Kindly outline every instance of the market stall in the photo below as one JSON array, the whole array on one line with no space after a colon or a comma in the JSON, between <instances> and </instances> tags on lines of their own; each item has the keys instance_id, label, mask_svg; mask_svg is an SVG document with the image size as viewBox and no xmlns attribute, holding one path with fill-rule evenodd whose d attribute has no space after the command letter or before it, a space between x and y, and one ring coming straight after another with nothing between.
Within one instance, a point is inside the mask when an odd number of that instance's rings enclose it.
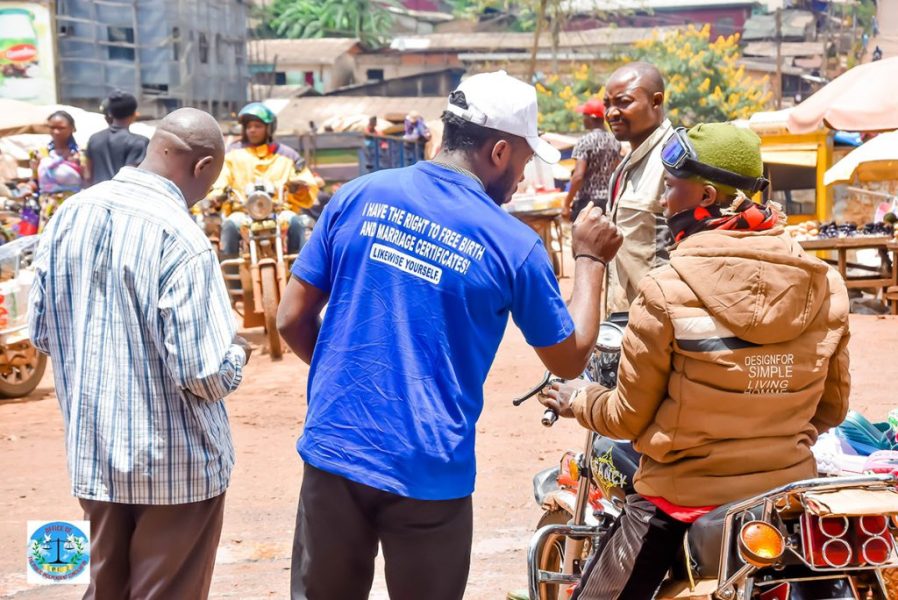
<instances>
[{"instance_id":1,"label":"market stall","mask_svg":"<svg viewBox=\"0 0 898 600\"><path fill-rule=\"evenodd\" d=\"M784 206L790 225L810 220L824 221L831 217L833 203L832 194L824 184L824 174L833 163L834 141L834 132L822 126L808 132L797 134L790 131L787 124L792 108L779 111L755 113L748 121L736 124L750 128L760 137L762 157L766 176L771 182L765 196Z\"/></svg>"},{"instance_id":2,"label":"market stall","mask_svg":"<svg viewBox=\"0 0 898 600\"><path fill-rule=\"evenodd\" d=\"M895 82L898 78L898 57L894 57L859 65L847 71L826 85L797 106L789 114L788 129L795 134L811 133L824 125L832 129L850 131L885 131L898 129L898 96L895 92Z\"/></svg>"},{"instance_id":3,"label":"market stall","mask_svg":"<svg viewBox=\"0 0 898 600\"><path fill-rule=\"evenodd\" d=\"M540 237L551 259L556 277L560 278L564 276L563 261L563 245L564 236L563 223L561 215L563 201L567 192L545 192L529 194L517 195L515 199L506 206L507 211L534 229Z\"/></svg>"},{"instance_id":4,"label":"market stall","mask_svg":"<svg viewBox=\"0 0 898 600\"><path fill-rule=\"evenodd\" d=\"M848 289L879 288L886 292L891 286L898 286L895 258L896 244L892 236L869 236L863 235L854 237L821 238L798 241L802 248L809 251L829 251L836 255L837 259L826 259L829 263L834 265L842 276ZM849 252L863 249L874 249L879 257L879 265L874 265L849 261Z\"/></svg>"},{"instance_id":5,"label":"market stall","mask_svg":"<svg viewBox=\"0 0 898 600\"><path fill-rule=\"evenodd\" d=\"M825 173L825 185L850 184L846 189L853 194L872 199L876 207L872 216L875 225L885 230L893 228L898 219L898 197L887 192L861 187L865 184L895 181L898 177L898 132L894 131L878 135L851 152ZM839 271L845 276L847 268L877 272L866 279L882 284L884 300L889 303L893 314L898 314L898 266L896 252L898 244L893 236L887 236L868 240L870 244L863 244L857 239L833 240L842 242L844 248L838 251ZM879 265L849 263L848 251L864 248L875 249L880 259ZM854 287L865 287L863 277L857 277ZM826 243L822 240L816 244Z\"/></svg>"},{"instance_id":6,"label":"market stall","mask_svg":"<svg viewBox=\"0 0 898 600\"><path fill-rule=\"evenodd\" d=\"M514 195L511 202L503 206L507 211L531 227L540 236L552 262L555 275L560 278L564 276L563 262L564 230L561 214L566 192L556 189L552 166L533 159L527 166L524 176L524 180L519 187L519 192Z\"/></svg>"}]
</instances>

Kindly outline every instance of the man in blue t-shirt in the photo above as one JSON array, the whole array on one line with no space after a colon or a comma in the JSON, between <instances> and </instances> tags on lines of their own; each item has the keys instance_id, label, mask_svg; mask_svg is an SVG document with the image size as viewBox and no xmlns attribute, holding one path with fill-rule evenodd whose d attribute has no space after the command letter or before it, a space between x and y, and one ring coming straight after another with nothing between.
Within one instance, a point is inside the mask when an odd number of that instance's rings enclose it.
<instances>
[{"instance_id":1,"label":"man in blue t-shirt","mask_svg":"<svg viewBox=\"0 0 898 600\"><path fill-rule=\"evenodd\" d=\"M472 76L451 94L444 117L443 149L433 161L364 176L342 187L326 208L295 265L277 317L281 334L300 358L310 364L307 423L296 446L305 464L296 525L291 582L293 598L354 600L368 598L379 542L384 551L387 586L392 599L459 599L463 596L470 562L475 461L475 425L483 406L483 385L511 315L546 366L561 377L576 377L584 368L597 336L600 292L606 266L622 243L617 229L590 204L575 223L573 237L576 265L573 297L568 307L563 302L546 252L535 232L500 208L512 196L533 154L548 162L557 162L560 153L538 137L536 92L533 87L500 72Z\"/></svg>"}]
</instances>

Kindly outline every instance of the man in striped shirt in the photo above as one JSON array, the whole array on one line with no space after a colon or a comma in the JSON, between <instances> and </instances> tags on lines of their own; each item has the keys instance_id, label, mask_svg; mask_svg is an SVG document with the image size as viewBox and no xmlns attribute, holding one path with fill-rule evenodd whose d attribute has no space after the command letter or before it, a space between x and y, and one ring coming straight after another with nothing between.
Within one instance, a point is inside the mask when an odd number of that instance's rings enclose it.
<instances>
[{"instance_id":1,"label":"man in striped shirt","mask_svg":"<svg viewBox=\"0 0 898 600\"><path fill-rule=\"evenodd\" d=\"M190 217L189 208L204 197L223 166L224 144L219 127L208 113L184 108L164 118L150 143L146 160L137 168L126 167L113 179L74 195L51 220L36 251L36 277L30 300L30 331L34 345L53 360L56 389L64 420L68 463L74 491L92 525L91 582L85 598L207 598L222 521L224 495L235 459L223 397L237 389L251 350L235 333L235 325L216 257L208 240Z\"/></svg>"}]
</instances>

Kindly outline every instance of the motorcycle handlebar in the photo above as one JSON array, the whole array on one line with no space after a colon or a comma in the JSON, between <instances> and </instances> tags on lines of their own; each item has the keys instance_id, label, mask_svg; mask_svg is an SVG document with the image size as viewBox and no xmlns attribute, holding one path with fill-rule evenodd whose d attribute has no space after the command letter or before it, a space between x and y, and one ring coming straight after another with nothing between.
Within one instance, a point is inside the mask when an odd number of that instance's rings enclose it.
<instances>
[{"instance_id":1,"label":"motorcycle handlebar","mask_svg":"<svg viewBox=\"0 0 898 600\"><path fill-rule=\"evenodd\" d=\"M519 406L530 398L538 394L547 386L552 382L553 378L551 373L547 371L544 376L541 382L522 396L513 400L513 406ZM546 408L541 420L542 424L547 427L551 427L558 419L558 413L551 408Z\"/></svg>"},{"instance_id":2,"label":"motorcycle handlebar","mask_svg":"<svg viewBox=\"0 0 898 600\"><path fill-rule=\"evenodd\" d=\"M524 402L537 394L550 383L552 377L551 373L547 371L544 376L541 382L536 386L523 395L513 400L513 406L520 406Z\"/></svg>"}]
</instances>

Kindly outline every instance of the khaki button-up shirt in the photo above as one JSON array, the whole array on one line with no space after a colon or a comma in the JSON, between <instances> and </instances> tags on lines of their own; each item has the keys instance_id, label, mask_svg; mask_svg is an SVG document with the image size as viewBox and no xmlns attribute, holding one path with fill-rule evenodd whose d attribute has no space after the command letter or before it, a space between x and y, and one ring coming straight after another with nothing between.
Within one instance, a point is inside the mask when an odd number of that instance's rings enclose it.
<instances>
[{"instance_id":1,"label":"khaki button-up shirt","mask_svg":"<svg viewBox=\"0 0 898 600\"><path fill-rule=\"evenodd\" d=\"M664 169L661 159L661 149L673 131L670 121L666 120L641 145L625 157L612 176L610 189L613 196L610 216L623 235L623 243L610 268L607 305L610 312L626 311L637 296L638 284L649 271L667 263L669 259L668 249L672 244L672 239L662 212L660 201L664 188Z\"/></svg>"}]
</instances>

